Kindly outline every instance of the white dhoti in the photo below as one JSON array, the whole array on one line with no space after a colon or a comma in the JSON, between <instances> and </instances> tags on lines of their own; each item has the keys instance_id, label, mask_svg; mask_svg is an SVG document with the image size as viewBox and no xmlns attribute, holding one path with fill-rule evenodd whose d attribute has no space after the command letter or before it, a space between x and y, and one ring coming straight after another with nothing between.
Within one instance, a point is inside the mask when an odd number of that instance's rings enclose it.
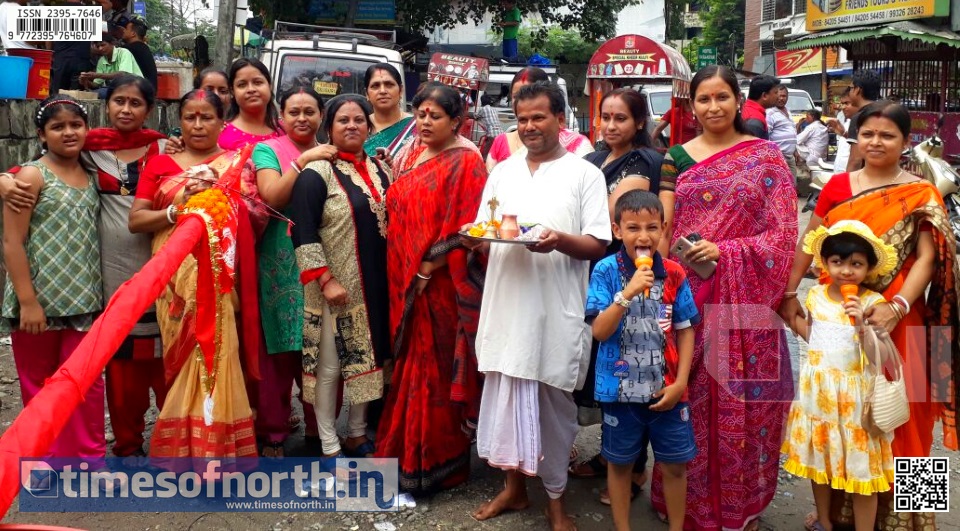
<instances>
[{"instance_id":1,"label":"white dhoti","mask_svg":"<svg viewBox=\"0 0 960 531\"><path fill-rule=\"evenodd\" d=\"M477 448L479 456L494 467L509 470L516 470L527 475L540 477L550 498L559 499L566 488L570 450L578 433L577 410L571 393L535 380L514 378L495 372L487 372L485 378L477 434Z\"/></svg>"}]
</instances>

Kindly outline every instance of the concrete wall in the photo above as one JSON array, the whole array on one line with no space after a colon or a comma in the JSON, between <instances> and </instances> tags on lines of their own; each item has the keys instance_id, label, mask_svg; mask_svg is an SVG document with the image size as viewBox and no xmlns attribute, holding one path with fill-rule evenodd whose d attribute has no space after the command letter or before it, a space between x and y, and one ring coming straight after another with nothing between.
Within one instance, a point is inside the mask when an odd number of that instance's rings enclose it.
<instances>
[{"instance_id":1,"label":"concrete wall","mask_svg":"<svg viewBox=\"0 0 960 531\"><path fill-rule=\"evenodd\" d=\"M39 144L34 123L34 118L39 102L35 100L0 100L0 171L30 159L39 152ZM148 119L146 127L167 133L178 124L178 103L159 102ZM89 114L91 128L103 127L107 126L103 102L99 100L83 102Z\"/></svg>"},{"instance_id":2,"label":"concrete wall","mask_svg":"<svg viewBox=\"0 0 960 531\"><path fill-rule=\"evenodd\" d=\"M761 21L762 11L762 0L746 0L746 8L744 42L744 70L758 72L755 62L760 55L760 29L759 25Z\"/></svg>"}]
</instances>

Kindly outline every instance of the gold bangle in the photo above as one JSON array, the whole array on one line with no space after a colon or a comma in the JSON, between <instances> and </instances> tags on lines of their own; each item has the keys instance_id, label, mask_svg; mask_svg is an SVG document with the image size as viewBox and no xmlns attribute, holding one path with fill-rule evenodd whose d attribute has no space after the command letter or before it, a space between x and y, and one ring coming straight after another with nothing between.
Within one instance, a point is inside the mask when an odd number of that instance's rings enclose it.
<instances>
[{"instance_id":1,"label":"gold bangle","mask_svg":"<svg viewBox=\"0 0 960 531\"><path fill-rule=\"evenodd\" d=\"M791 292L785 292L783 296L784 299L795 298L799 297L798 296L798 292L795 291Z\"/></svg>"}]
</instances>

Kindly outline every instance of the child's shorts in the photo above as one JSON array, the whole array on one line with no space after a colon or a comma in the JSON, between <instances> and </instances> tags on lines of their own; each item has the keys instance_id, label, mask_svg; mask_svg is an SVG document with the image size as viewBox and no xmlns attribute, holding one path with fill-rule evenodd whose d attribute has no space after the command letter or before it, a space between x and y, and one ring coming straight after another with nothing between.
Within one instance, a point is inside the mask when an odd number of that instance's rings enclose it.
<instances>
[{"instance_id":1,"label":"child's shorts","mask_svg":"<svg viewBox=\"0 0 960 531\"><path fill-rule=\"evenodd\" d=\"M678 402L672 410L663 412L651 411L648 404L614 403L601 403L603 415L601 455L610 462L619 465L628 465L637 460L641 452L646 452L646 440L650 441L656 462L680 464L689 462L694 458L697 452L690 416L690 408L686 402Z\"/></svg>"}]
</instances>

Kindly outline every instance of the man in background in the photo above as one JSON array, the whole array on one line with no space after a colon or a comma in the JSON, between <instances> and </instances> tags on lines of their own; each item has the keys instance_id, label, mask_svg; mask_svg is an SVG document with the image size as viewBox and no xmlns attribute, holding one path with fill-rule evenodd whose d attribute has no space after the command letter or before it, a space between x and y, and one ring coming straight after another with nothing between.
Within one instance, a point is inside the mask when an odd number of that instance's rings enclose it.
<instances>
[{"instance_id":1,"label":"man in background","mask_svg":"<svg viewBox=\"0 0 960 531\"><path fill-rule=\"evenodd\" d=\"M123 26L123 34L122 39L124 43L124 47L132 54L143 75L143 77L152 83L155 89L157 88L157 69L153 54L149 47L145 42L148 27L142 17L135 15L128 15L119 21Z\"/></svg>"},{"instance_id":2,"label":"man in background","mask_svg":"<svg viewBox=\"0 0 960 531\"><path fill-rule=\"evenodd\" d=\"M522 19L522 15L514 0L502 0L501 5L503 9L502 18L500 25L503 29L502 51L504 59L509 61L519 55L518 40L519 27Z\"/></svg>"},{"instance_id":3,"label":"man in background","mask_svg":"<svg viewBox=\"0 0 960 531\"><path fill-rule=\"evenodd\" d=\"M497 112L493 107L495 100L494 96L487 94L483 94L480 98L481 106L478 113L476 113L476 118L484 127L486 136L494 138L504 132Z\"/></svg>"},{"instance_id":4,"label":"man in background","mask_svg":"<svg viewBox=\"0 0 960 531\"><path fill-rule=\"evenodd\" d=\"M125 49L117 46L117 41L110 32L103 32L101 41L93 43L92 48L95 55L99 57L95 71L89 71L81 73L79 79L81 84L88 90L97 90L100 99L106 98L106 83L121 73L127 73L142 77L144 77L132 53Z\"/></svg>"},{"instance_id":5,"label":"man in background","mask_svg":"<svg viewBox=\"0 0 960 531\"><path fill-rule=\"evenodd\" d=\"M849 159L850 145L845 139L850 121L848 116L852 114L850 98L850 91L851 87L847 87L841 95L840 100L839 109L835 118L828 120L827 124L827 128L835 134L837 139L836 148L836 154L834 162L834 172L839 173L845 171Z\"/></svg>"},{"instance_id":6,"label":"man in background","mask_svg":"<svg viewBox=\"0 0 960 531\"><path fill-rule=\"evenodd\" d=\"M781 84L777 89L777 97L775 105L766 109L766 117L768 129L768 138L777 144L785 159L794 177L795 186L798 174L795 157L797 146L797 132L789 112L786 106L789 96L788 89Z\"/></svg>"},{"instance_id":7,"label":"man in background","mask_svg":"<svg viewBox=\"0 0 960 531\"><path fill-rule=\"evenodd\" d=\"M872 70L859 70L853 73L849 96L851 109L856 112L850 118L850 122L847 131L847 141L850 145L850 153L846 168L847 173L863 168L863 155L857 145L858 126L857 122L860 110L871 103L880 99L881 81L879 74ZM843 171L842 167L837 170Z\"/></svg>"},{"instance_id":8,"label":"man in background","mask_svg":"<svg viewBox=\"0 0 960 531\"><path fill-rule=\"evenodd\" d=\"M820 110L812 109L806 112L804 120L807 125L800 133L797 137L797 150L800 155L805 161L809 168L818 164L818 160L827 156L829 137L828 130L821 120L822 115Z\"/></svg>"},{"instance_id":9,"label":"man in background","mask_svg":"<svg viewBox=\"0 0 960 531\"><path fill-rule=\"evenodd\" d=\"M748 96L742 107L741 115L748 132L756 138L769 139L766 109L776 106L779 95L778 88L781 84L779 79L765 75L760 75L751 80Z\"/></svg>"}]
</instances>

